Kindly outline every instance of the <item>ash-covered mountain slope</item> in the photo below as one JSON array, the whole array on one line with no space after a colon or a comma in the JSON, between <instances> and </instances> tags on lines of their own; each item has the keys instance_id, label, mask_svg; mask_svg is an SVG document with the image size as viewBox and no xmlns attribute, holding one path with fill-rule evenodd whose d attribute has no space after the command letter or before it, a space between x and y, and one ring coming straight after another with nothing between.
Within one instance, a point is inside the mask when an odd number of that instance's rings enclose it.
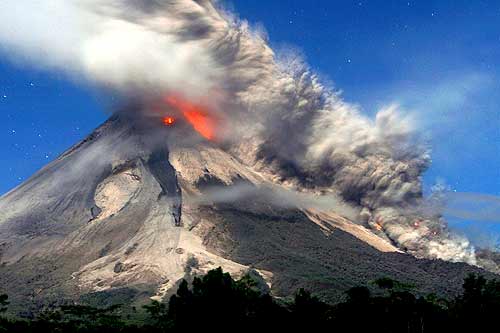
<instances>
[{"instance_id":1,"label":"ash-covered mountain slope","mask_svg":"<svg viewBox=\"0 0 500 333\"><path fill-rule=\"evenodd\" d=\"M473 266L436 260L422 260L403 253L383 238L335 213L301 209L275 203L258 194L232 200L211 202L201 200L212 187L225 188L242 183L255 188L271 183L268 176L256 171L225 151L208 142L182 144L183 131L158 126L156 120L132 119L125 113L111 118L87 138L63 154L24 183L0 198L0 284L3 292L7 292L16 303L31 304L35 311L40 305L67 299L81 299L97 293L103 297L121 295L120 301L149 297L163 298L180 279L205 272L219 266L236 276L252 271L277 296L288 296L301 287L320 293L327 299L334 300L348 288L384 276L412 284L424 292L454 293L460 290L463 277L470 272L489 274Z\"/></svg>"}]
</instances>

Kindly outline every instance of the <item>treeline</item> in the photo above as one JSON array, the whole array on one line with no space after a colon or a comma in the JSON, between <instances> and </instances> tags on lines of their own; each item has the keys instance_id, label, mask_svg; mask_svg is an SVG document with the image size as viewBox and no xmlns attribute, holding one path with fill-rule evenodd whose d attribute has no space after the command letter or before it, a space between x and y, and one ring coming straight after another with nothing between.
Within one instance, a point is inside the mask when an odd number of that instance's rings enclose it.
<instances>
[{"instance_id":1,"label":"treeline","mask_svg":"<svg viewBox=\"0 0 500 333\"><path fill-rule=\"evenodd\" d=\"M292 301L277 300L259 289L257 283L248 275L236 281L219 268L208 272L205 276L194 279L191 285L184 281L180 283L176 294L172 296L167 304L154 301L143 307L148 317L140 324L130 322L123 314L122 307L95 308L82 305L70 305L43 312L33 319L9 319L4 313L0 320L0 332L177 332L197 329L207 331L236 331L259 330L293 331L297 330L339 332L477 332L498 331L500 326L500 281L492 280L488 281L481 276L471 275L465 279L462 294L451 300L445 300L432 295L418 297L413 294L410 287L386 278L373 281L379 290L374 296L368 288L360 286L349 289L343 302L333 305L326 304L302 289L298 291ZM5 313L8 306L8 296L0 295L0 312Z\"/></svg>"}]
</instances>

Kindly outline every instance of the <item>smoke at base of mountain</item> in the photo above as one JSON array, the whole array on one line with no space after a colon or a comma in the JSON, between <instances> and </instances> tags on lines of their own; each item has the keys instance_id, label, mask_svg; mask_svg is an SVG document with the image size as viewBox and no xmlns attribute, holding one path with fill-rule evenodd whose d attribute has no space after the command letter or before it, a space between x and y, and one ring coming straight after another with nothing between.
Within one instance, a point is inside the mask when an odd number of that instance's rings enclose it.
<instances>
[{"instance_id":1,"label":"smoke at base of mountain","mask_svg":"<svg viewBox=\"0 0 500 333\"><path fill-rule=\"evenodd\" d=\"M321 83L298 56L291 51L276 55L268 45L262 32L252 30L247 23L218 8L209 0L171 0L161 1L97 0L50 2L6 0L0 4L0 40L5 52L16 57L20 55L36 65L62 70L78 78L82 76L96 84L119 92L129 99L143 99L144 104L170 94L180 95L197 103L204 104L213 117L220 120L218 131L219 143L248 163L279 176L280 181L318 190L335 188L344 200L362 210L360 217L377 232L382 233L410 252L420 256L475 263L474 251L466 240L451 235L442 220L436 216L427 217L412 214L422 202L421 176L430 162L428 150L419 140L412 118L394 106L381 109L373 120L362 116L356 106L345 103L335 91Z\"/></svg>"}]
</instances>

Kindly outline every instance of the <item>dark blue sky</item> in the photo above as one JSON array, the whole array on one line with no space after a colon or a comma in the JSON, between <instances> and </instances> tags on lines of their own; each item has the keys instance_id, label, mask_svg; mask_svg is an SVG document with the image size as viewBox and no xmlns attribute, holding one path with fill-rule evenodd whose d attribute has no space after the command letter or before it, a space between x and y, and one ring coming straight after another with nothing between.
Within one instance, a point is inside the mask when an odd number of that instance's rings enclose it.
<instances>
[{"instance_id":1,"label":"dark blue sky","mask_svg":"<svg viewBox=\"0 0 500 333\"><path fill-rule=\"evenodd\" d=\"M268 33L271 43L275 49L295 48L302 53L314 70L343 92L344 99L361 106L366 114L371 115L382 106L396 102L417 114L422 132L429 137L433 150L433 165L424 177L427 188L438 179L444 180L453 190L500 195L500 15L500 1L390 1L274 0L258 1L234 0L227 5L254 25L262 25ZM55 73L41 71L14 64L0 54L0 151L2 155L0 193L8 191L67 148L85 136L106 118L106 102L87 86L69 81Z\"/></svg>"}]
</instances>

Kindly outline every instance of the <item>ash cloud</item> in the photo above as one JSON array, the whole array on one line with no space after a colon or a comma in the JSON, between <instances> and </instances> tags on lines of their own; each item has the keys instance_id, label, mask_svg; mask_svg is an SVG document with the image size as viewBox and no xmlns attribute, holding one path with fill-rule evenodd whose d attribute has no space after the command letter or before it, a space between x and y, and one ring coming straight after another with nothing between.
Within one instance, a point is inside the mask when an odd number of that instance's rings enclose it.
<instances>
[{"instance_id":1,"label":"ash cloud","mask_svg":"<svg viewBox=\"0 0 500 333\"><path fill-rule=\"evenodd\" d=\"M277 54L269 47L263 34L208 0L183 0L147 1L113 0L22 1L4 0L0 5L0 42L4 52L29 61L36 65L62 70L76 78L82 76L91 82L119 92L129 98L162 96L166 93L175 93L204 104L224 121L218 131L221 144L245 162L274 176L277 181L312 190L336 190L346 202L361 210L360 218L376 232L390 239L409 252L419 256L478 264L473 249L466 239L451 234L439 214L420 214L417 209L423 203L421 176L431 162L428 147L420 141L412 117L394 105L381 109L374 119L365 118L356 106L346 103L336 91L323 83L294 52Z\"/></svg>"}]
</instances>

